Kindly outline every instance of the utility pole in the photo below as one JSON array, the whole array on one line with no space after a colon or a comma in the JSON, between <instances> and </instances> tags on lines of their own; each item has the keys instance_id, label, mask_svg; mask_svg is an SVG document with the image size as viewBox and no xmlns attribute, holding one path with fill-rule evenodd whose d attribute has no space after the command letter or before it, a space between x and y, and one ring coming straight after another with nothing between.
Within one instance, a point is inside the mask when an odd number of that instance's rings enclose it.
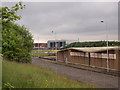
<instances>
[{"instance_id":1,"label":"utility pole","mask_svg":"<svg viewBox=\"0 0 120 90\"><path fill-rule=\"evenodd\" d=\"M79 41L79 36L78 38L78 43Z\"/></svg>"}]
</instances>

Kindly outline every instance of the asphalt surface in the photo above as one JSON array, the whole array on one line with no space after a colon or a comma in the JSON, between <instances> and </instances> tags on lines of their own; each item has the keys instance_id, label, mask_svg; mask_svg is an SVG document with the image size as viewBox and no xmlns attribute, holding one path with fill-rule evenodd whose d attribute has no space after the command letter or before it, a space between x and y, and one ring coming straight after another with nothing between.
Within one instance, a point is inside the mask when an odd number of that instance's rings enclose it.
<instances>
[{"instance_id":1,"label":"asphalt surface","mask_svg":"<svg viewBox=\"0 0 120 90\"><path fill-rule=\"evenodd\" d=\"M120 77L113 76L100 73L88 71L75 68L62 65L52 63L53 61L43 59L33 58L32 63L33 64L46 68L49 68L53 70L58 73L62 74L72 79L74 79L80 82L88 84L94 85L99 88L118 88L120 83L119 84L120 78Z\"/></svg>"}]
</instances>

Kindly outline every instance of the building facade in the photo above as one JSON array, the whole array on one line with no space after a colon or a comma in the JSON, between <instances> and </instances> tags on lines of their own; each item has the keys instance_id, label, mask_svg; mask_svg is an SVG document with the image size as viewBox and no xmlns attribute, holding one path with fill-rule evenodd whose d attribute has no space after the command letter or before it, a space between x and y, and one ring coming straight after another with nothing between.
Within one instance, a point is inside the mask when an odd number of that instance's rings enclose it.
<instances>
[{"instance_id":1,"label":"building facade","mask_svg":"<svg viewBox=\"0 0 120 90\"><path fill-rule=\"evenodd\" d=\"M71 48L62 50L57 53L57 60L63 62L67 63L71 63L85 65L95 67L107 69L107 68L112 69L110 70L115 70L120 71L120 47L90 47L92 48L88 47L90 48ZM108 61L108 68L107 66L107 59ZM109 54L107 54L107 49L108 51Z\"/></svg>"},{"instance_id":2,"label":"building facade","mask_svg":"<svg viewBox=\"0 0 120 90\"><path fill-rule=\"evenodd\" d=\"M47 43L34 43L33 45L33 49L36 50L41 49L39 50L47 49Z\"/></svg>"},{"instance_id":3,"label":"building facade","mask_svg":"<svg viewBox=\"0 0 120 90\"><path fill-rule=\"evenodd\" d=\"M66 45L66 41L64 40L49 40L47 43L47 47L52 50L56 50L57 49L58 50L62 47Z\"/></svg>"}]
</instances>

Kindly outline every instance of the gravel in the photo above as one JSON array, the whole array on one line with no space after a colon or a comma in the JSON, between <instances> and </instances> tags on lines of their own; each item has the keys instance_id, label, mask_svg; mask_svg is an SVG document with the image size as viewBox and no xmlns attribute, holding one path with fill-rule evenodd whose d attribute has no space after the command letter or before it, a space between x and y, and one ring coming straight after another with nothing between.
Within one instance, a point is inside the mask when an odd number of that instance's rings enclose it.
<instances>
[{"instance_id":1,"label":"gravel","mask_svg":"<svg viewBox=\"0 0 120 90\"><path fill-rule=\"evenodd\" d=\"M43 59L33 58L32 63L33 64L46 68L49 68L53 70L58 73L62 74L72 79L74 79L80 82L88 84L94 85L99 88L118 88L119 86L120 77L113 76L100 73L88 71L87 70L83 70L75 68L62 65L51 63L55 61L51 61Z\"/></svg>"}]
</instances>

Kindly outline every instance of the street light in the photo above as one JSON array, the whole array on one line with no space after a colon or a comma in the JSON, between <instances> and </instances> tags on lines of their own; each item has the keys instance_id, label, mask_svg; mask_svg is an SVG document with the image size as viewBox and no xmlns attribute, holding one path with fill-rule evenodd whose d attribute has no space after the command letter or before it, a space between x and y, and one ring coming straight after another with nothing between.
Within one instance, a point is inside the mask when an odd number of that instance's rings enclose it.
<instances>
[{"instance_id":1,"label":"street light","mask_svg":"<svg viewBox=\"0 0 120 90\"><path fill-rule=\"evenodd\" d=\"M107 66L107 72L109 72L109 62L108 58L109 60L108 49L108 33L107 26L106 24L106 28L107 34L106 32L106 37L107 41L106 39L107 49L107 62L106 60ZM101 23L104 23L104 20L101 20Z\"/></svg>"},{"instance_id":2,"label":"street light","mask_svg":"<svg viewBox=\"0 0 120 90\"><path fill-rule=\"evenodd\" d=\"M38 59L39 57L39 34L38 36Z\"/></svg>"},{"instance_id":3,"label":"street light","mask_svg":"<svg viewBox=\"0 0 120 90\"><path fill-rule=\"evenodd\" d=\"M56 63L57 61L57 47L56 36L56 31L55 33L55 43L56 55ZM55 31L52 31L52 35L54 32Z\"/></svg>"},{"instance_id":4,"label":"street light","mask_svg":"<svg viewBox=\"0 0 120 90\"><path fill-rule=\"evenodd\" d=\"M104 21L105 20L101 20L102 24Z\"/></svg>"}]
</instances>

